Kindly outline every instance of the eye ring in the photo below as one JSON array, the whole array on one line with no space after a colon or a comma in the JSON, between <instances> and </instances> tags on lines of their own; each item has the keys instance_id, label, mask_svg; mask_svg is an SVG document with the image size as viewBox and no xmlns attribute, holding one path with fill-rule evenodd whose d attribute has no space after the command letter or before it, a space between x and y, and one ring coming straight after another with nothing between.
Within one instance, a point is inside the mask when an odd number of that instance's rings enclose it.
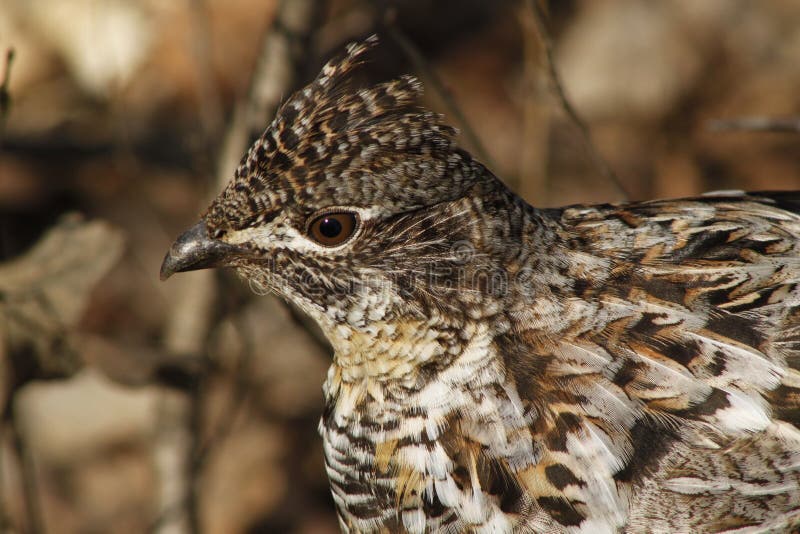
<instances>
[{"instance_id":1,"label":"eye ring","mask_svg":"<svg viewBox=\"0 0 800 534\"><path fill-rule=\"evenodd\" d=\"M359 225L359 220L356 213L343 211L333 211L318 215L312 219L308 226L307 233L312 240L324 246L333 247L343 244L355 233Z\"/></svg>"}]
</instances>

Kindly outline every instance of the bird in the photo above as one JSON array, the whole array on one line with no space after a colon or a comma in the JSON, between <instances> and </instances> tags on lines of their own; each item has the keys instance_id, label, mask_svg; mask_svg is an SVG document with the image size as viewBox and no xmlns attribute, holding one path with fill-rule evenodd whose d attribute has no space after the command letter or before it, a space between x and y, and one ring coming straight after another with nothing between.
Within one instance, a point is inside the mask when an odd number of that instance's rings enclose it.
<instances>
[{"instance_id":1,"label":"bird","mask_svg":"<svg viewBox=\"0 0 800 534\"><path fill-rule=\"evenodd\" d=\"M457 143L457 131L419 103L421 83L411 75L373 84L357 84L355 73L377 41L374 36L352 44L327 63L313 81L289 97L245 155L230 182L195 224L172 244L161 267L162 280L177 272L216 267L232 268L255 289L271 291L298 307L318 324L333 348L319 427L329 483L341 530L348 532L534 532L551 533L800 532L800 192L718 192L694 197L539 209L528 204Z\"/></svg>"}]
</instances>

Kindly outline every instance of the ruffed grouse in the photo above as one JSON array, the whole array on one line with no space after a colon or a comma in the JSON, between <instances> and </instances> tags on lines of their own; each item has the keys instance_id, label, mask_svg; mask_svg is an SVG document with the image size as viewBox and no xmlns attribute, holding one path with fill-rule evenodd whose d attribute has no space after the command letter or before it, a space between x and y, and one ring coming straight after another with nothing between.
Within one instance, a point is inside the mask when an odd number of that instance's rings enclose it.
<instances>
[{"instance_id":1,"label":"ruffed grouse","mask_svg":"<svg viewBox=\"0 0 800 534\"><path fill-rule=\"evenodd\" d=\"M455 131L417 105L420 83L410 76L363 89L348 88L351 76L372 38L329 62L312 83L291 97L243 159L231 182L196 225L177 239L164 260L161 276L199 268L232 266L254 286L271 290L294 303L318 323L336 351L324 386L325 407L320 426L328 475L342 528L348 531L611 532L792 531L800 521L800 193L723 193L688 199L546 209L531 208L454 142Z\"/></svg>"}]
</instances>

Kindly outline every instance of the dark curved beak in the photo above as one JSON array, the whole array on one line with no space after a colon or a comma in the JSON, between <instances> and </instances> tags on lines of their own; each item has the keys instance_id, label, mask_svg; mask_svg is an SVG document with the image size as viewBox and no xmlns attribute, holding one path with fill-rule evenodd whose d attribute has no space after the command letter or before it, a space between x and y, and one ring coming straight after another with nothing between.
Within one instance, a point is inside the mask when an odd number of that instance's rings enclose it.
<instances>
[{"instance_id":1,"label":"dark curved beak","mask_svg":"<svg viewBox=\"0 0 800 534\"><path fill-rule=\"evenodd\" d=\"M242 248L209 237L205 221L202 220L178 237L172 245L166 255L161 266L160 275L161 280L165 280L175 273L224 266L233 258L243 252Z\"/></svg>"}]
</instances>

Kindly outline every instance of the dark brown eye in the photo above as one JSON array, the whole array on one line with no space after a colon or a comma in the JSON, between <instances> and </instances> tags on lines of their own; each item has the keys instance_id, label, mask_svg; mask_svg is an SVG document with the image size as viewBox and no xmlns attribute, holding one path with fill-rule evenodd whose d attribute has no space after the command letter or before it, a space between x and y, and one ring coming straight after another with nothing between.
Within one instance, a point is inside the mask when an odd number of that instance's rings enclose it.
<instances>
[{"instance_id":1,"label":"dark brown eye","mask_svg":"<svg viewBox=\"0 0 800 534\"><path fill-rule=\"evenodd\" d=\"M312 239L321 244L327 246L336 246L345 242L356 230L358 221L355 214L346 212L336 212L322 215L316 218L311 222L308 232Z\"/></svg>"}]
</instances>

